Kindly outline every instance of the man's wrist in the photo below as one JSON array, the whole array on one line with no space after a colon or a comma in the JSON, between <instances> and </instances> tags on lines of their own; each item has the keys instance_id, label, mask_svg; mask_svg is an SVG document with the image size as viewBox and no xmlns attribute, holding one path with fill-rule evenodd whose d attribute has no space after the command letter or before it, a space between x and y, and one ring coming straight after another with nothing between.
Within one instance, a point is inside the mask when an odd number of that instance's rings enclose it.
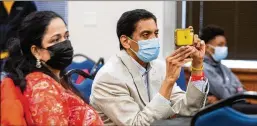
<instances>
[{"instance_id":1,"label":"man's wrist","mask_svg":"<svg viewBox=\"0 0 257 126\"><path fill-rule=\"evenodd\" d=\"M191 75L196 76L201 76L203 73L203 60L197 59L199 60L193 60L191 66L191 67L195 69L192 69L191 74Z\"/></svg>"},{"instance_id":2,"label":"man's wrist","mask_svg":"<svg viewBox=\"0 0 257 126\"><path fill-rule=\"evenodd\" d=\"M173 87L173 86L176 81L176 79L171 78L173 79L167 78L164 79L164 84L167 85L171 86L169 87Z\"/></svg>"},{"instance_id":3,"label":"man's wrist","mask_svg":"<svg viewBox=\"0 0 257 126\"><path fill-rule=\"evenodd\" d=\"M159 91L160 94L167 99L169 99L171 94L171 89L172 91L173 86L175 83L174 79L168 79L166 78L163 82L161 87Z\"/></svg>"},{"instance_id":4,"label":"man's wrist","mask_svg":"<svg viewBox=\"0 0 257 126\"><path fill-rule=\"evenodd\" d=\"M192 67L197 68L201 68L203 65L203 60L201 59L196 59L198 60L193 60L192 63Z\"/></svg>"}]
</instances>

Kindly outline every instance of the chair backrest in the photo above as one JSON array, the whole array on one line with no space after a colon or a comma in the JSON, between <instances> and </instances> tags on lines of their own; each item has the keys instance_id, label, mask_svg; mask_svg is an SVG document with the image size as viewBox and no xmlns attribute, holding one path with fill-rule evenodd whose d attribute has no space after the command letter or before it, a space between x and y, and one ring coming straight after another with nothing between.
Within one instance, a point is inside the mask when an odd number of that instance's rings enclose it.
<instances>
[{"instance_id":1,"label":"chair backrest","mask_svg":"<svg viewBox=\"0 0 257 126\"><path fill-rule=\"evenodd\" d=\"M90 98L91 92L93 81L92 79L87 78L84 80L79 84L74 84L75 88L80 92L85 100L89 103L90 102Z\"/></svg>"},{"instance_id":2,"label":"chair backrest","mask_svg":"<svg viewBox=\"0 0 257 126\"><path fill-rule=\"evenodd\" d=\"M91 71L91 70L93 67L95 63L87 60L86 60L82 62L72 62L66 69L67 71L73 69L86 69L90 71Z\"/></svg>"},{"instance_id":3,"label":"chair backrest","mask_svg":"<svg viewBox=\"0 0 257 126\"><path fill-rule=\"evenodd\" d=\"M104 59L102 58L101 57L93 67L91 71L90 70L90 75L94 78L97 73L99 70L104 64Z\"/></svg>"},{"instance_id":4,"label":"chair backrest","mask_svg":"<svg viewBox=\"0 0 257 126\"><path fill-rule=\"evenodd\" d=\"M232 108L228 107L225 107L212 111L198 118L195 123L195 126L202 126L206 125L211 126L257 126L257 115L253 116L251 115L247 115L237 111Z\"/></svg>"},{"instance_id":5,"label":"chair backrest","mask_svg":"<svg viewBox=\"0 0 257 126\"><path fill-rule=\"evenodd\" d=\"M72 80L73 78L72 82L76 83L77 84L81 84L86 78L81 75L78 75L77 80L76 78L75 80L73 76L76 76L78 74L73 74L71 77ZM85 69L86 70L82 70L87 74L90 75L89 71Z\"/></svg>"},{"instance_id":6,"label":"chair backrest","mask_svg":"<svg viewBox=\"0 0 257 126\"><path fill-rule=\"evenodd\" d=\"M205 125L212 126L257 126L257 115L250 115L242 113L230 107L231 106L241 99L248 98L250 98L257 99L257 92L244 92L244 93L232 96L232 97L225 99L222 100L218 102L203 109L194 115L191 122L191 126L201 126Z\"/></svg>"},{"instance_id":7,"label":"chair backrest","mask_svg":"<svg viewBox=\"0 0 257 126\"><path fill-rule=\"evenodd\" d=\"M183 66L181 69L180 75L177 81L176 82L179 87L183 90L186 91L187 86L186 83L186 79L185 74Z\"/></svg>"},{"instance_id":8,"label":"chair backrest","mask_svg":"<svg viewBox=\"0 0 257 126\"><path fill-rule=\"evenodd\" d=\"M96 63L90 58L82 54L75 54L73 57L73 58L78 57L82 57L83 59L84 60L80 62L76 62L74 61L64 70L68 71L74 69L79 69L81 70L90 72ZM73 79L71 80L76 80L80 77L76 74L72 75L72 77Z\"/></svg>"},{"instance_id":9,"label":"chair backrest","mask_svg":"<svg viewBox=\"0 0 257 126\"><path fill-rule=\"evenodd\" d=\"M92 83L93 85L93 80L91 76L85 72L79 69L73 69L69 71L65 74L65 76L67 79L68 83L72 84L82 95L85 100L89 103L89 98L91 93ZM74 74L79 74L77 75L81 76L85 78L83 81L78 84L77 85L76 81L71 80L73 79L72 76Z\"/></svg>"},{"instance_id":10,"label":"chair backrest","mask_svg":"<svg viewBox=\"0 0 257 126\"><path fill-rule=\"evenodd\" d=\"M90 72L91 70L95 64L96 62L90 58L82 54L75 54L73 57L73 58L78 57L82 57L85 59L81 62L77 62L73 61L66 69L67 71L73 69L88 69Z\"/></svg>"}]
</instances>

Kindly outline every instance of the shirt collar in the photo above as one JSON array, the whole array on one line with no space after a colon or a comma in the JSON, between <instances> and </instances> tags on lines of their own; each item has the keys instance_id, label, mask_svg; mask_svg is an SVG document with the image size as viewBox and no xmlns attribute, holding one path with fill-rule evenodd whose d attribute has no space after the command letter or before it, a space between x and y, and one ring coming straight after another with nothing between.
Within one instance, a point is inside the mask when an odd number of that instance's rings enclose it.
<instances>
[{"instance_id":1,"label":"shirt collar","mask_svg":"<svg viewBox=\"0 0 257 126\"><path fill-rule=\"evenodd\" d=\"M151 69L151 66L149 62L147 65L147 69L146 69L139 64L135 59L131 57L131 58L133 62L138 68L141 75L143 76L148 73Z\"/></svg>"}]
</instances>

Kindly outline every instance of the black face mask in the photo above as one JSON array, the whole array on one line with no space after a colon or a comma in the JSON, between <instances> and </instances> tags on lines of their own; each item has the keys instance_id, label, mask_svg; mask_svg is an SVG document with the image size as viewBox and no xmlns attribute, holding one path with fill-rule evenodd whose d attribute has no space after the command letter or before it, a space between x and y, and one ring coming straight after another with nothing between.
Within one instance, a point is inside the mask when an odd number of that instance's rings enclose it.
<instances>
[{"instance_id":1,"label":"black face mask","mask_svg":"<svg viewBox=\"0 0 257 126\"><path fill-rule=\"evenodd\" d=\"M62 70L66 68L67 66L71 64L73 57L73 48L70 41L68 40L64 40L66 41L60 42L54 45L47 48L47 49L49 52L51 57L50 58L46 63L46 64L55 69Z\"/></svg>"}]
</instances>

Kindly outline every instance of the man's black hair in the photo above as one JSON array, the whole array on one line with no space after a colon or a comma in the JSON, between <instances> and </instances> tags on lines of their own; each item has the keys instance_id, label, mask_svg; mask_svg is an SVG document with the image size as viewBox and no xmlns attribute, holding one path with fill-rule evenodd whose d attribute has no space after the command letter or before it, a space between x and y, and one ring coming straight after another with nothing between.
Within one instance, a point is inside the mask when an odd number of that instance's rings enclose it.
<instances>
[{"instance_id":1,"label":"man's black hair","mask_svg":"<svg viewBox=\"0 0 257 126\"><path fill-rule=\"evenodd\" d=\"M133 32L135 31L136 25L140 20L151 19L152 19L157 23L156 17L150 12L144 9L137 9L129 11L128 11L122 14L122 15L118 21L117 24L116 32L119 40L122 35L125 35L129 37L132 37ZM124 49L124 48L120 42L120 50Z\"/></svg>"}]
</instances>

